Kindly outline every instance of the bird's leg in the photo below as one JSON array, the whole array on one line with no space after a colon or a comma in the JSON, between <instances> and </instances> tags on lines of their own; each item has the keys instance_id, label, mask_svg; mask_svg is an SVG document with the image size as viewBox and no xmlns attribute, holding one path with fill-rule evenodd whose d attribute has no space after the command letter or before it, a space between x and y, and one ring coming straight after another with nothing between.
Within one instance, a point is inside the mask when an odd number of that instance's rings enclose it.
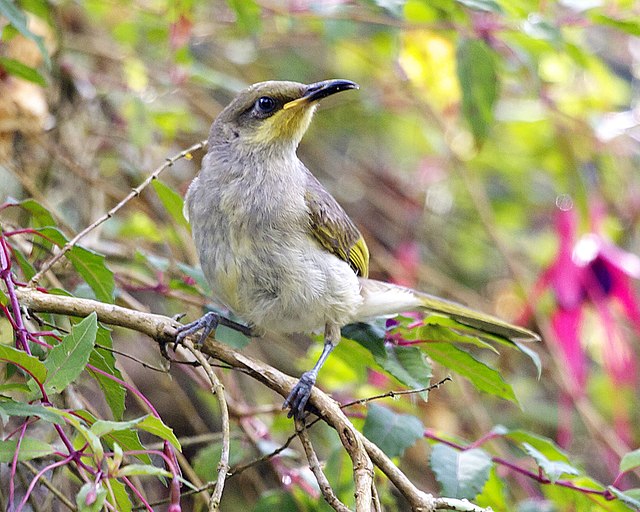
<instances>
[{"instance_id":1,"label":"bird's leg","mask_svg":"<svg viewBox=\"0 0 640 512\"><path fill-rule=\"evenodd\" d=\"M297 419L302 419L305 408L309 399L319 371L332 351L341 339L340 327L335 324L327 324L325 328L324 343L323 350L318 360L312 369L304 373L294 387L283 404L283 409L290 408L287 417L293 417Z\"/></svg>"},{"instance_id":2,"label":"bird's leg","mask_svg":"<svg viewBox=\"0 0 640 512\"><path fill-rule=\"evenodd\" d=\"M221 325L231 328L244 334L251 337L257 334L252 328L229 319L215 312L208 312L199 319L193 322L181 326L177 328L176 345L181 344L186 337L202 330L198 343L202 345L211 332Z\"/></svg>"}]
</instances>

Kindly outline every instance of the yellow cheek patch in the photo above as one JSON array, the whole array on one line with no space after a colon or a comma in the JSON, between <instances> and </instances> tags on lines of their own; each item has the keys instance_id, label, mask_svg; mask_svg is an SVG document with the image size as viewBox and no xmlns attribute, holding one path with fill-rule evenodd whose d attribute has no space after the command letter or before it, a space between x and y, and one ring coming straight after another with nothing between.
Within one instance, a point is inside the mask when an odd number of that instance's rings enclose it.
<instances>
[{"instance_id":1,"label":"yellow cheek patch","mask_svg":"<svg viewBox=\"0 0 640 512\"><path fill-rule=\"evenodd\" d=\"M307 129L312 117L314 110L313 108L305 108L293 110L283 110L291 101L278 112L269 118L263 120L261 124L255 132L254 138L254 142L259 143L267 143L278 140L299 140Z\"/></svg>"},{"instance_id":2,"label":"yellow cheek patch","mask_svg":"<svg viewBox=\"0 0 640 512\"><path fill-rule=\"evenodd\" d=\"M283 110L289 110L287 109L298 107L298 106L307 104L309 102L308 98L304 97L303 97L290 101L283 105Z\"/></svg>"}]
</instances>

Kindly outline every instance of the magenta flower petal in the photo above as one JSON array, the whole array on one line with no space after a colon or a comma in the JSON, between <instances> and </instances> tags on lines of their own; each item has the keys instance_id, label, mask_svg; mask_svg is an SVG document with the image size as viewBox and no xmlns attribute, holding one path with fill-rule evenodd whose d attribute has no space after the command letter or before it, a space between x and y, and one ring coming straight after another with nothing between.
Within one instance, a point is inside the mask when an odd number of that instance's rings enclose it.
<instances>
[{"instance_id":1,"label":"magenta flower petal","mask_svg":"<svg viewBox=\"0 0 640 512\"><path fill-rule=\"evenodd\" d=\"M573 388L573 392L578 395L584 393L584 385L586 381L586 358L580 340L580 328L582 317L582 313L581 306L577 308L569 309L558 308L553 314L551 318L551 324L561 349L570 374L570 382Z\"/></svg>"}]
</instances>

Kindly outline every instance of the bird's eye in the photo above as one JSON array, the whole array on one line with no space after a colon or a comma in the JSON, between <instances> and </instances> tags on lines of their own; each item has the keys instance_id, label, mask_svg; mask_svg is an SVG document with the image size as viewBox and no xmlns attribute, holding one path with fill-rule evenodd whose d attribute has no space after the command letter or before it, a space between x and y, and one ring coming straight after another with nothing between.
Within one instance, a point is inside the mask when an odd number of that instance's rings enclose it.
<instances>
[{"instance_id":1,"label":"bird's eye","mask_svg":"<svg viewBox=\"0 0 640 512\"><path fill-rule=\"evenodd\" d=\"M265 114L270 113L274 111L276 107L276 102L273 98L266 96L262 96L256 101L255 106L258 112Z\"/></svg>"}]
</instances>

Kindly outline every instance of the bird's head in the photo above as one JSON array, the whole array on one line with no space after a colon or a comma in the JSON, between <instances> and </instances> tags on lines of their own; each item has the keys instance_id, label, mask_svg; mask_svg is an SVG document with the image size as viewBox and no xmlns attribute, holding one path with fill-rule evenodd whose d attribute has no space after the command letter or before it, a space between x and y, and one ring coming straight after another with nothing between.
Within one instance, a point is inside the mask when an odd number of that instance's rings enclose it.
<instances>
[{"instance_id":1,"label":"bird's head","mask_svg":"<svg viewBox=\"0 0 640 512\"><path fill-rule=\"evenodd\" d=\"M240 144L247 147L272 147L277 146L296 147L307 129L319 100L341 91L359 88L356 83L347 80L333 79L306 85L301 83L285 81L268 81L255 84L240 92L235 98L219 115L213 125L210 141L211 145L224 144Z\"/></svg>"}]
</instances>

